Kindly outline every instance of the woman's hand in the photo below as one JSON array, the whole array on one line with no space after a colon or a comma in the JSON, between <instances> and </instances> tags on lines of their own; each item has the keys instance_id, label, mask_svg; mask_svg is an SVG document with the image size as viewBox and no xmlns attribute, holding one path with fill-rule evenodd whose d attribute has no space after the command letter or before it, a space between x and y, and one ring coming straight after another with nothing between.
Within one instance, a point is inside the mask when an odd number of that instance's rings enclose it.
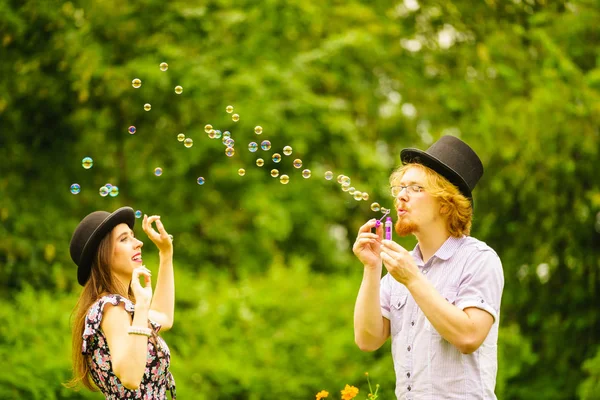
<instances>
[{"instance_id":1,"label":"woman's hand","mask_svg":"<svg viewBox=\"0 0 600 400\"><path fill-rule=\"evenodd\" d=\"M141 266L134 269L132 273L131 288L135 297L136 303L136 307L140 307L148 310L151 304L152 298L151 271L144 266ZM140 285L140 276L144 276L145 286Z\"/></svg>"},{"instance_id":2,"label":"woman's hand","mask_svg":"<svg viewBox=\"0 0 600 400\"><path fill-rule=\"evenodd\" d=\"M168 252L173 250L172 242L172 237L166 231L161 221L159 216L154 215L149 217L145 214L142 225L144 231L150 239L157 247L161 252ZM158 232L151 226L154 221Z\"/></svg>"}]
</instances>

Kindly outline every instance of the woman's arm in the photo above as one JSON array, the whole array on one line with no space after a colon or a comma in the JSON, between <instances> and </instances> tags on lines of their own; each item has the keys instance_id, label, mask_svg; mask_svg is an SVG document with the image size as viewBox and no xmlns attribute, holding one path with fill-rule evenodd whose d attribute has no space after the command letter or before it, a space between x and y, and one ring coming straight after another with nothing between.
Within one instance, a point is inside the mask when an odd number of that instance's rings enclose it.
<instances>
[{"instance_id":1,"label":"woman's arm","mask_svg":"<svg viewBox=\"0 0 600 400\"><path fill-rule=\"evenodd\" d=\"M172 327L174 318L174 299L175 295L173 263L173 250L172 241L165 229L160 219L160 216L144 216L143 229L158 248L160 261L157 281L149 312L149 318L161 325L161 330L167 330ZM158 232L150 226L154 221Z\"/></svg>"},{"instance_id":2,"label":"woman's arm","mask_svg":"<svg viewBox=\"0 0 600 400\"><path fill-rule=\"evenodd\" d=\"M101 323L101 327L107 340L108 345L111 355L112 367L114 373L125 387L132 390L137 389L141 383L145 371L147 354L148 337L142 335L128 334L128 328L133 327L137 327L148 328L148 309L144 309L137 304L133 321L127 311L120 305L105 304L104 315Z\"/></svg>"}]
</instances>

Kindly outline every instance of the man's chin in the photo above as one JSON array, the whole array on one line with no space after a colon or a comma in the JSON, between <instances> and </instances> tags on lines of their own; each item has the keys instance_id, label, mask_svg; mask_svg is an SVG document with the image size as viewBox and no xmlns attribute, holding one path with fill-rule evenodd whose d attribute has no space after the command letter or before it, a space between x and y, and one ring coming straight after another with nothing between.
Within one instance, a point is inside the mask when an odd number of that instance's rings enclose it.
<instances>
[{"instance_id":1,"label":"man's chin","mask_svg":"<svg viewBox=\"0 0 600 400\"><path fill-rule=\"evenodd\" d=\"M398 221L395 225L395 233L401 237L404 237L415 233L417 228L415 224Z\"/></svg>"}]
</instances>

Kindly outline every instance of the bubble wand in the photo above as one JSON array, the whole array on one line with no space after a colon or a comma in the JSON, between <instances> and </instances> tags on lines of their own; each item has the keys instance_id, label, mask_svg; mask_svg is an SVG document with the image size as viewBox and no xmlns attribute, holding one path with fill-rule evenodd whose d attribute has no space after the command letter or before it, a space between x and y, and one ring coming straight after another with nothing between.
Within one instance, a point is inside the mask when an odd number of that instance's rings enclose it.
<instances>
[{"instance_id":1,"label":"bubble wand","mask_svg":"<svg viewBox=\"0 0 600 400\"><path fill-rule=\"evenodd\" d=\"M376 228L380 226L381 226L382 222L385 217L389 215L390 211L391 210L387 209L383 216L378 220L376 222L375 228L376 226Z\"/></svg>"}]
</instances>

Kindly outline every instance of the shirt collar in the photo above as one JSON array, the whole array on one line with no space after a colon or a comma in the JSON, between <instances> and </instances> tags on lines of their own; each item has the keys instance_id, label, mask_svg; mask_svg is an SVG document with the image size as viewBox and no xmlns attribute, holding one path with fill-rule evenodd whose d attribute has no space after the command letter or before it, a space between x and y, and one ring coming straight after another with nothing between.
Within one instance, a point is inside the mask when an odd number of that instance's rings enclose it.
<instances>
[{"instance_id":1,"label":"shirt collar","mask_svg":"<svg viewBox=\"0 0 600 400\"><path fill-rule=\"evenodd\" d=\"M435 253L432 258L435 257L445 261L449 259L460 247L466 238L464 235L458 238L451 236L445 241ZM418 242L413 251L413 255L416 259L419 266L424 264L421 251Z\"/></svg>"}]
</instances>

